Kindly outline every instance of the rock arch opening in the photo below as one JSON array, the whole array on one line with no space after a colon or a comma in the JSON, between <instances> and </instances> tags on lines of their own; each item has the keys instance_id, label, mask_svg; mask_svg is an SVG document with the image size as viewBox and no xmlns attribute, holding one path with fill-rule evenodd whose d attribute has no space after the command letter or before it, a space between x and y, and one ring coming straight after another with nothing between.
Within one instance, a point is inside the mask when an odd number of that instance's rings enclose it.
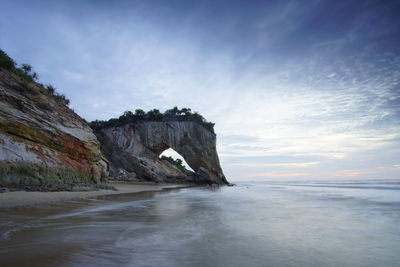
<instances>
[{"instance_id":1,"label":"rock arch opening","mask_svg":"<svg viewBox=\"0 0 400 267\"><path fill-rule=\"evenodd\" d=\"M180 164L181 165L188 170L192 172L195 172L189 165L185 160L182 155L181 155L173 149L171 148L166 148L161 154L160 152L159 159L162 160L166 160L170 159L174 160L176 164Z\"/></svg>"},{"instance_id":2,"label":"rock arch opening","mask_svg":"<svg viewBox=\"0 0 400 267\"><path fill-rule=\"evenodd\" d=\"M158 181L173 179L177 177L181 177L183 181L192 181L200 183L223 183L228 184L221 167L216 149L216 135L208 130L198 123L189 121L146 121L140 122L122 124L114 127L107 127L96 129L95 132L102 145L102 150L107 159L110 163L110 173L118 173L121 168L128 173L135 173L138 179ZM169 147L183 157L180 159L188 165L195 172L192 176L171 164L163 164L159 157L166 150L170 151Z\"/></svg>"}]
</instances>

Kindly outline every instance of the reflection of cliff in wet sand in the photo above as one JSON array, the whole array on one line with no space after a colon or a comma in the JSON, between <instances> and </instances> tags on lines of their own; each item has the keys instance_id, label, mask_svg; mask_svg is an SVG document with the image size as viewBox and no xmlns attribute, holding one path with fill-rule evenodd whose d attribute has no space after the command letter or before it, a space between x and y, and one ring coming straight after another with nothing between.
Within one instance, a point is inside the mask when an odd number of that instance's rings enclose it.
<instances>
[{"instance_id":1,"label":"reflection of cliff in wet sand","mask_svg":"<svg viewBox=\"0 0 400 267\"><path fill-rule=\"evenodd\" d=\"M154 191L160 191L169 188L180 188L187 187L190 185L180 184L158 184L141 182L143 183L123 182L113 182L108 184L115 189L104 189L84 191L83 190L72 192L68 191L46 192L37 192L15 191L0 194L0 208L9 208L13 207L31 205L51 203L81 198L89 198L101 196L106 196L120 194L124 194Z\"/></svg>"}]
</instances>

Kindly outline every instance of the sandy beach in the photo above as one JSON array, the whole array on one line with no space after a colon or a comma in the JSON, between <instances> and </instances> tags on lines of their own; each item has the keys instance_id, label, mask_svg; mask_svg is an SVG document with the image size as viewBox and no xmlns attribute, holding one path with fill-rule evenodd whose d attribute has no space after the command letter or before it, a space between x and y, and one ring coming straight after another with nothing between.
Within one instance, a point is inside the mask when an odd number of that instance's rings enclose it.
<instances>
[{"instance_id":1,"label":"sandy beach","mask_svg":"<svg viewBox=\"0 0 400 267\"><path fill-rule=\"evenodd\" d=\"M142 192L147 191L159 191L166 188L179 188L188 187L188 184L165 184L143 183L121 182L113 182L108 184L118 190L107 190L103 189L101 190L85 191L71 192L67 191L53 192L32 192L20 191L0 193L0 208L9 208L21 206L26 206L44 204L59 202L74 199L95 197L99 196Z\"/></svg>"}]
</instances>

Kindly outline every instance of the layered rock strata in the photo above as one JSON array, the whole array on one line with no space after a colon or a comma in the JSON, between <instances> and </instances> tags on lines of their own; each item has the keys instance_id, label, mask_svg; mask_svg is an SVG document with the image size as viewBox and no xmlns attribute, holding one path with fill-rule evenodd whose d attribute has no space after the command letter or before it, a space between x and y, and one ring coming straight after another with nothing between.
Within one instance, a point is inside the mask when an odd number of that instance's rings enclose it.
<instances>
[{"instance_id":1,"label":"layered rock strata","mask_svg":"<svg viewBox=\"0 0 400 267\"><path fill-rule=\"evenodd\" d=\"M56 99L42 86L34 82L27 82L8 70L0 69L0 185L24 184L35 185L53 185L79 183L97 183L105 181L108 174L108 165L101 152L97 139L89 125L72 110Z\"/></svg>"},{"instance_id":2,"label":"layered rock strata","mask_svg":"<svg viewBox=\"0 0 400 267\"><path fill-rule=\"evenodd\" d=\"M110 163L110 172L111 176L123 179L141 179L153 181L183 181L209 183L228 184L221 168L216 148L216 135L203 127L198 122L184 121L173 121L153 121L131 122L121 125L109 127L96 128L95 133L101 143L103 153ZM160 154L168 148L172 148L182 156L190 167L195 171L194 173L184 172L166 162L159 159Z\"/></svg>"}]
</instances>

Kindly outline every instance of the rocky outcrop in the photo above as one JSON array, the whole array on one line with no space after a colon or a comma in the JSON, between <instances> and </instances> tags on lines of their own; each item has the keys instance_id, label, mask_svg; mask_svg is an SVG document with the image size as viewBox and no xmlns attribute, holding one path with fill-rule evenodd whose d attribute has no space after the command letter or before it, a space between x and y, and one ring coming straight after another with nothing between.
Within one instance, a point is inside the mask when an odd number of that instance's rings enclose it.
<instances>
[{"instance_id":1,"label":"rocky outcrop","mask_svg":"<svg viewBox=\"0 0 400 267\"><path fill-rule=\"evenodd\" d=\"M141 179L155 181L174 181L178 180L195 182L228 184L220 165L216 148L216 135L203 127L198 122L184 121L170 121L155 121L129 122L125 124L111 127L95 128L95 133L101 143L103 153L110 163L110 174L115 177L131 179ZM184 172L166 162L159 159L159 155L168 148L172 148L182 156L195 173Z\"/></svg>"},{"instance_id":2,"label":"rocky outcrop","mask_svg":"<svg viewBox=\"0 0 400 267\"><path fill-rule=\"evenodd\" d=\"M4 51L0 50L0 186L23 186L31 188L61 188L65 185L85 184L105 182L109 172L114 179L147 181L215 183L228 184L221 168L216 150L216 136L213 128L214 124L205 120L201 115L187 108L179 109L175 107L162 114L156 109L146 112L137 109L134 113L128 111L118 118L107 121L96 121L91 124L95 133L86 122L67 106L70 101L63 95L58 94L52 86L45 86L35 82L37 75L28 64L17 65ZM187 170L171 158L159 159L160 153L171 147L182 156L194 172Z\"/></svg>"},{"instance_id":3,"label":"rocky outcrop","mask_svg":"<svg viewBox=\"0 0 400 267\"><path fill-rule=\"evenodd\" d=\"M19 77L13 72L0 68L0 185L20 184L43 185L53 185L77 183L98 183L104 181L107 175L107 163L101 153L99 143L88 124L73 111L55 98L42 86L32 81L27 81Z\"/></svg>"}]
</instances>

